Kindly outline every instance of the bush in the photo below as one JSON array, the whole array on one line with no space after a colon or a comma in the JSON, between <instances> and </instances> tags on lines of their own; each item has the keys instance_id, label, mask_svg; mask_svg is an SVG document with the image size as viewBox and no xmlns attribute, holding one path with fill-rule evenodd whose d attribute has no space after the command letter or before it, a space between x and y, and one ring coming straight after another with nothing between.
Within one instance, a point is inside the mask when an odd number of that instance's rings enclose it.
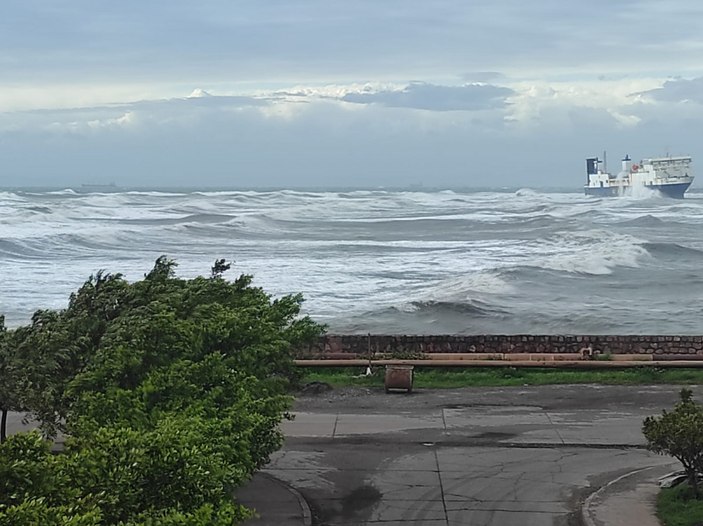
<instances>
[{"instance_id":1,"label":"bush","mask_svg":"<svg viewBox=\"0 0 703 526\"><path fill-rule=\"evenodd\" d=\"M703 472L703 410L700 405L693 401L691 389L682 389L680 393L680 400L671 412L664 410L661 417L647 417L643 424L643 432L647 441L647 448L656 453L673 456L681 462L687 477L689 485L696 498L700 498L697 475Z\"/></svg>"}]
</instances>

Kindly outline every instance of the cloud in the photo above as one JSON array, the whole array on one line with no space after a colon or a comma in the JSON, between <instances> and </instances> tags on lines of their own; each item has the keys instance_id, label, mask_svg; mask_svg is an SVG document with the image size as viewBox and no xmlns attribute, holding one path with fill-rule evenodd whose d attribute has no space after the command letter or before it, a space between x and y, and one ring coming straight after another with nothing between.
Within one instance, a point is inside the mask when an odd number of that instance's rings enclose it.
<instances>
[{"instance_id":1,"label":"cloud","mask_svg":"<svg viewBox=\"0 0 703 526\"><path fill-rule=\"evenodd\" d=\"M503 73L491 71L485 71L481 72L477 71L478 72L473 72L465 73L460 76L462 80L466 82L473 83L489 83L497 81L501 81L506 79L506 77Z\"/></svg>"},{"instance_id":2,"label":"cloud","mask_svg":"<svg viewBox=\"0 0 703 526\"><path fill-rule=\"evenodd\" d=\"M642 95L649 98L660 101L669 101L678 102L693 101L699 103L703 103L703 76L691 79L681 79L667 80L661 87L640 93Z\"/></svg>"},{"instance_id":3,"label":"cloud","mask_svg":"<svg viewBox=\"0 0 703 526\"><path fill-rule=\"evenodd\" d=\"M190 94L187 98L196 98L211 97L212 95L207 91L201 88L195 88Z\"/></svg>"},{"instance_id":4,"label":"cloud","mask_svg":"<svg viewBox=\"0 0 703 526\"><path fill-rule=\"evenodd\" d=\"M52 122L45 127L46 131L55 134L62 134L66 133L77 134L94 133L101 130L110 129L115 130L131 126L135 126L137 123L136 113L132 111L128 111L115 117L98 117L87 120L57 120Z\"/></svg>"},{"instance_id":5,"label":"cloud","mask_svg":"<svg viewBox=\"0 0 703 526\"><path fill-rule=\"evenodd\" d=\"M471 2L406 0L401 4L364 0L343 3L302 0L290 3L276 2L214 0L203 3L181 0L171 0L167 6L134 0L104 5L98 11L90 0L75 0L65 3L31 0L8 3L0 20L0 66L7 83L40 86L50 83L160 85L172 95L174 87L199 83L240 88L244 83L262 85L293 85L300 82L342 83L360 80L402 82L414 79L440 85L465 74L466 81L496 82L493 71L515 79L554 78L565 75L631 74L654 73L660 76L700 74L701 47L699 22L703 12L703 5L697 0L623 0L618 2L596 0L586 3L536 0L527 4L520 0L476 0ZM633 33L648 38L632 38Z\"/></svg>"},{"instance_id":6,"label":"cloud","mask_svg":"<svg viewBox=\"0 0 703 526\"><path fill-rule=\"evenodd\" d=\"M349 93L340 99L346 102L362 104L379 104L389 107L408 108L437 111L470 111L501 108L505 106L507 97L514 93L512 89L485 84L470 84L462 86L442 86L423 83L413 83L400 90L371 92L367 93Z\"/></svg>"},{"instance_id":7,"label":"cloud","mask_svg":"<svg viewBox=\"0 0 703 526\"><path fill-rule=\"evenodd\" d=\"M28 133L39 130L60 133L64 130L73 133L91 133L103 128L119 128L134 125L138 122L170 123L187 122L192 119L216 119L222 114L247 108L264 108L276 103L281 97L273 95L266 97L238 96L215 96L202 91L194 90L200 95L167 99L145 100L116 104L106 104L77 108L41 109L17 112L0 112L0 132L21 131Z\"/></svg>"}]
</instances>

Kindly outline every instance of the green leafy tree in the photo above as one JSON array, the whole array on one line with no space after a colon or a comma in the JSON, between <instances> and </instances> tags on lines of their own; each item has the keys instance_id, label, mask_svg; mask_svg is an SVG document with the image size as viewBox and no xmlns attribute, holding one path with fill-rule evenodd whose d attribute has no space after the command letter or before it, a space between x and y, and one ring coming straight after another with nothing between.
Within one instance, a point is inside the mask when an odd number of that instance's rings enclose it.
<instances>
[{"instance_id":1,"label":"green leafy tree","mask_svg":"<svg viewBox=\"0 0 703 526\"><path fill-rule=\"evenodd\" d=\"M0 380L0 426L0 445L7 439L7 420L9 411L20 411L24 409L23 400L24 386L22 380L27 364L22 360L21 356L13 344L13 333L5 328L4 321L4 316L0 316Z\"/></svg>"},{"instance_id":2,"label":"green leafy tree","mask_svg":"<svg viewBox=\"0 0 703 526\"><path fill-rule=\"evenodd\" d=\"M700 498L700 492L698 484L698 474L703 472L703 408L693 400L691 389L682 389L680 393L680 400L676 405L673 411L664 411L660 417L647 417L643 424L643 432L646 439L648 449L656 453L669 455L674 457L680 461L687 476L688 482L696 498Z\"/></svg>"},{"instance_id":3,"label":"green leafy tree","mask_svg":"<svg viewBox=\"0 0 703 526\"><path fill-rule=\"evenodd\" d=\"M16 406L15 397L17 390L12 384L15 378L12 361L12 356L7 345L7 331L5 327L4 316L0 316L0 377L3 381L0 384L0 444L6 439L6 432L7 416L8 412Z\"/></svg>"},{"instance_id":4,"label":"green leafy tree","mask_svg":"<svg viewBox=\"0 0 703 526\"><path fill-rule=\"evenodd\" d=\"M209 276L185 280L175 276L176 263L162 256L142 280L129 284L120 274L97 273L70 297L69 306L63 311L37 311L31 325L13 330L12 348L33 365L26 371L26 405L48 436L62 429L69 436L63 455L41 457L43 482L34 484L17 499L0 504L0 524L32 524L211 525L231 525L248 516L248 512L231 500L232 491L266 463L284 440L278 427L292 401L287 391L297 378L291 350L320 335L323 328L300 314L301 295L274 299L252 283L251 276L243 275L230 282L222 276L230 267L224 260L216 261Z\"/></svg>"},{"instance_id":5,"label":"green leafy tree","mask_svg":"<svg viewBox=\"0 0 703 526\"><path fill-rule=\"evenodd\" d=\"M50 456L49 443L36 431L25 433L19 433L11 436L0 445L0 506L5 506L17 504L37 494L41 495L47 493L52 485L47 467Z\"/></svg>"}]
</instances>

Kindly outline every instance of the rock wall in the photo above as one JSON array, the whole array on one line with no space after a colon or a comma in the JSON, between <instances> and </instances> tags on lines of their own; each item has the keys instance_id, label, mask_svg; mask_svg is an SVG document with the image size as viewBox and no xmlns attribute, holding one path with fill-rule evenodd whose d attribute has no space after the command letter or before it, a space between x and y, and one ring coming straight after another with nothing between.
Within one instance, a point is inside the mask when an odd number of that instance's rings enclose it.
<instances>
[{"instance_id":1,"label":"rock wall","mask_svg":"<svg viewBox=\"0 0 703 526\"><path fill-rule=\"evenodd\" d=\"M299 356L321 358L351 354L366 355L373 353L380 353L404 356L422 353L580 353L589 348L591 353L599 354L703 355L703 336L613 335L473 335L469 336L447 335L326 335L308 347L300 350Z\"/></svg>"}]
</instances>

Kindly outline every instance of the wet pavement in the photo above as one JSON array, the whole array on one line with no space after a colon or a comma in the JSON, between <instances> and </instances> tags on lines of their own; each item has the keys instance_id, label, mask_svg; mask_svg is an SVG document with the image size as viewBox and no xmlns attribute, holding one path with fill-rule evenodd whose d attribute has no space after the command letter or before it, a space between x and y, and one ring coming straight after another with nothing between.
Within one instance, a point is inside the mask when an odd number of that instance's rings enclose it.
<instances>
[{"instance_id":1,"label":"wet pavement","mask_svg":"<svg viewBox=\"0 0 703 526\"><path fill-rule=\"evenodd\" d=\"M613 387L591 385L441 390L417 390L412 394L385 394L382 390L346 389L296 399L295 420L283 424L287 442L265 471L300 491L312 509L313 525L336 525L395 524L510 526L595 524L648 525L643 519L628 523L639 515L651 519L651 497L656 494L649 479L642 479L638 492L636 487L619 491L620 504L613 504L614 491L603 490L598 499L592 498L588 518L581 510L588 497L613 480L643 468L651 468L650 478L677 468L673 459L647 452L641 432L642 419L674 405L680 387ZM699 399L702 390L694 390Z\"/></svg>"},{"instance_id":2,"label":"wet pavement","mask_svg":"<svg viewBox=\"0 0 703 526\"><path fill-rule=\"evenodd\" d=\"M312 518L310 508L302 495L293 488L268 474L259 472L255 474L250 482L235 491L235 497L237 501L255 512L256 516L246 521L243 526L310 526Z\"/></svg>"},{"instance_id":3,"label":"wet pavement","mask_svg":"<svg viewBox=\"0 0 703 526\"><path fill-rule=\"evenodd\" d=\"M615 479L588 497L582 509L582 515L585 526L660 526L655 514L655 505L660 486L655 482L658 478L671 472L671 466L656 466L636 470Z\"/></svg>"}]
</instances>

